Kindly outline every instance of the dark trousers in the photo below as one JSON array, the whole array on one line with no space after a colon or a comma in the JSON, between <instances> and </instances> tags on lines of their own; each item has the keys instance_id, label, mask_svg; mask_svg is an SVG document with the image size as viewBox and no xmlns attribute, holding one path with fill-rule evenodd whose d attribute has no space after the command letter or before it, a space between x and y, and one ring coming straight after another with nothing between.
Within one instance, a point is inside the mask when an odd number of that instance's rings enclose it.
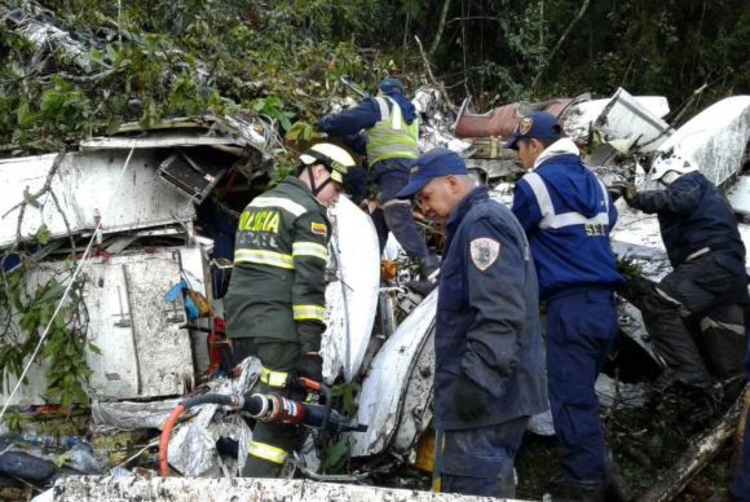
<instances>
[{"instance_id":1,"label":"dark trousers","mask_svg":"<svg viewBox=\"0 0 750 502\"><path fill-rule=\"evenodd\" d=\"M283 466L285 457L301 447L304 437L303 430L297 426L267 424L260 421L256 421L250 446L250 450L242 473L243 477L254 477L275 478L279 477ZM259 358L265 368L273 371L288 372L295 370L295 366L300 354L299 344L288 342L274 342L266 341L260 342L251 338L234 339L235 360L240 361L250 355ZM304 399L302 395L290 395L285 389L273 388L264 383L260 383L256 391L260 393L276 393L291 399Z\"/></svg>"},{"instance_id":2,"label":"dark trousers","mask_svg":"<svg viewBox=\"0 0 750 502\"><path fill-rule=\"evenodd\" d=\"M547 356L547 368L550 404L556 434L563 448L561 468L564 477L578 481L602 481L605 476L605 445L599 412L599 402L595 392L595 382L605 360L612 349L618 335L617 312L613 294L610 290L576 291L558 296L548 301Z\"/></svg>"},{"instance_id":3,"label":"dark trousers","mask_svg":"<svg viewBox=\"0 0 750 502\"><path fill-rule=\"evenodd\" d=\"M709 381L708 373L722 379L741 373L746 336L744 310L747 303L747 281L743 262L739 262L738 271L727 267L727 261L718 253L709 253L694 260L681 264L656 285L642 278L639 288L642 297L633 302L641 309L647 329L654 339L655 346L679 380L689 384L694 382ZM688 324L697 326L692 334Z\"/></svg>"},{"instance_id":4,"label":"dark trousers","mask_svg":"<svg viewBox=\"0 0 750 502\"><path fill-rule=\"evenodd\" d=\"M443 469L441 474L442 492L470 495L515 498L514 459L522 441L529 417L521 417L510 421L486 427L444 431Z\"/></svg>"},{"instance_id":5,"label":"dark trousers","mask_svg":"<svg viewBox=\"0 0 750 502\"><path fill-rule=\"evenodd\" d=\"M733 484L731 490L732 495L734 499L740 502L750 502L750 410L747 412L744 433L744 439L742 451L737 473Z\"/></svg>"},{"instance_id":6,"label":"dark trousers","mask_svg":"<svg viewBox=\"0 0 750 502\"><path fill-rule=\"evenodd\" d=\"M378 201L382 210L382 216L388 229L392 232L405 251L412 257L421 261L427 257L428 249L425 240L415 222L411 210L411 204L409 200L401 200L396 197L398 193L408 182L409 172L407 167L390 163L386 160L378 163L373 167L372 176L379 189ZM387 232L383 232L382 224L379 228L379 238L382 250L387 239Z\"/></svg>"},{"instance_id":7,"label":"dark trousers","mask_svg":"<svg viewBox=\"0 0 750 502\"><path fill-rule=\"evenodd\" d=\"M739 502L750 502L750 410L748 410L745 423L743 447L737 473L731 489L731 492L735 500ZM750 383L750 339L748 339L746 347L745 360L745 371L746 381Z\"/></svg>"}]
</instances>

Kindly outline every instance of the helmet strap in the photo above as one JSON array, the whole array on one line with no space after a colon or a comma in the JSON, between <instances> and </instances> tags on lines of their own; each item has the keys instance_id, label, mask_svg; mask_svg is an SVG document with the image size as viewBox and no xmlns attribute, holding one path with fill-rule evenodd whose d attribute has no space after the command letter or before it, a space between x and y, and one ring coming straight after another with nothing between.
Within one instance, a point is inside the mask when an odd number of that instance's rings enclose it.
<instances>
[{"instance_id":1,"label":"helmet strap","mask_svg":"<svg viewBox=\"0 0 750 502\"><path fill-rule=\"evenodd\" d=\"M332 178L330 177L323 182L320 186L317 186L314 178L313 167L318 164L305 165L307 171L310 185L311 192L316 196L332 181Z\"/></svg>"}]
</instances>

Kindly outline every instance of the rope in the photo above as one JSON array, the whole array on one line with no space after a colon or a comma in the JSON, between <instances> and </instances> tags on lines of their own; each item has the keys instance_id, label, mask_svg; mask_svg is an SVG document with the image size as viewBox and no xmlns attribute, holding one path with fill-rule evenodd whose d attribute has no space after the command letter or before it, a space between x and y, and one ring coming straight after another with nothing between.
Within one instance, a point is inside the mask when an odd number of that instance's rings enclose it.
<instances>
[{"instance_id":1,"label":"rope","mask_svg":"<svg viewBox=\"0 0 750 502\"><path fill-rule=\"evenodd\" d=\"M0 413L0 421L3 418L13 398L19 389L30 368L39 352L49 332L50 328L60 311L69 294L69 292L83 267L87 262L94 242L101 223L101 218L99 218L92 233L91 238L84 253L75 270L55 310L47 324L33 353L7 399ZM118 178L110 199L107 204L106 208L109 209L117 193L125 172L130 162L134 149L134 145L130 151Z\"/></svg>"}]
</instances>

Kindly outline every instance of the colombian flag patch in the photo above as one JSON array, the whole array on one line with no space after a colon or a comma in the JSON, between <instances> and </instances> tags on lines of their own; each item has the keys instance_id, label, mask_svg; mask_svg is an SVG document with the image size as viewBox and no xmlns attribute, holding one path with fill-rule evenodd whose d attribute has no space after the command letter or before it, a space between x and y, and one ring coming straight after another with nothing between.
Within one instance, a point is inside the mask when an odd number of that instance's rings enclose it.
<instances>
[{"instance_id":1,"label":"colombian flag patch","mask_svg":"<svg viewBox=\"0 0 750 502\"><path fill-rule=\"evenodd\" d=\"M322 223L311 222L311 231L313 234L322 235L327 235L327 233L328 229L326 224Z\"/></svg>"}]
</instances>

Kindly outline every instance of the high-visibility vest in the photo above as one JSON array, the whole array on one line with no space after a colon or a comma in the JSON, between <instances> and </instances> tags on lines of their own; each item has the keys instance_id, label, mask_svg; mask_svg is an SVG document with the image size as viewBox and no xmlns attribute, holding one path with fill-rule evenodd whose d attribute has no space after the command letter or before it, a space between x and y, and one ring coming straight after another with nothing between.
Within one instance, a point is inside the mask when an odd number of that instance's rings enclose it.
<instances>
[{"instance_id":1,"label":"high-visibility vest","mask_svg":"<svg viewBox=\"0 0 750 502\"><path fill-rule=\"evenodd\" d=\"M397 102L389 97L375 97L375 102L379 105L381 119L371 128L367 132L366 149L370 166L387 159L396 158L416 160L419 156L418 143L418 122L416 118L410 125L404 121L401 109Z\"/></svg>"}]
</instances>

